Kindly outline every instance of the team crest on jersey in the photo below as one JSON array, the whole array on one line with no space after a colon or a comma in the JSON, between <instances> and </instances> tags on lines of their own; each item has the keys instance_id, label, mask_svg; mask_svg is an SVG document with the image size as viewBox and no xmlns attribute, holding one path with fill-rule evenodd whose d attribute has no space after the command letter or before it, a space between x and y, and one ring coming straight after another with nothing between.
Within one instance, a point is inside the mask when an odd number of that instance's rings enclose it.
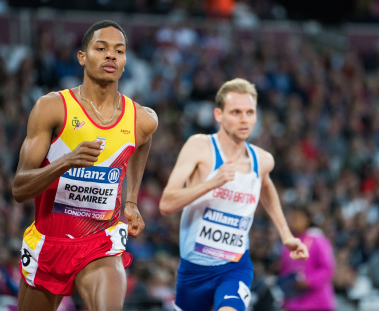
<instances>
[{"instance_id":1,"label":"team crest on jersey","mask_svg":"<svg viewBox=\"0 0 379 311\"><path fill-rule=\"evenodd\" d=\"M105 148L106 138L97 136L97 140L101 140L102 142L102 144L100 146L100 152L103 152Z\"/></svg>"},{"instance_id":2,"label":"team crest on jersey","mask_svg":"<svg viewBox=\"0 0 379 311\"><path fill-rule=\"evenodd\" d=\"M76 127L80 122L78 118L76 117L74 117L72 121L72 126Z\"/></svg>"},{"instance_id":3,"label":"team crest on jersey","mask_svg":"<svg viewBox=\"0 0 379 311\"><path fill-rule=\"evenodd\" d=\"M85 123L85 121L80 122L78 118L76 117L74 117L72 121L72 126L74 126L74 129L72 130L76 130L81 128Z\"/></svg>"}]
</instances>

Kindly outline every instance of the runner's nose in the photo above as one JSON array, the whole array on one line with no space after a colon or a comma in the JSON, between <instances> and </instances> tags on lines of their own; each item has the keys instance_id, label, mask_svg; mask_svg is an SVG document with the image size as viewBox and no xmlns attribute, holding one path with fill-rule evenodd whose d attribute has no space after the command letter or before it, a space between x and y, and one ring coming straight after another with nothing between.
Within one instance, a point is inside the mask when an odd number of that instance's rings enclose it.
<instances>
[{"instance_id":1,"label":"runner's nose","mask_svg":"<svg viewBox=\"0 0 379 311\"><path fill-rule=\"evenodd\" d=\"M114 53L109 51L106 55L106 59L108 60L112 60L112 61L116 59L116 58Z\"/></svg>"}]
</instances>

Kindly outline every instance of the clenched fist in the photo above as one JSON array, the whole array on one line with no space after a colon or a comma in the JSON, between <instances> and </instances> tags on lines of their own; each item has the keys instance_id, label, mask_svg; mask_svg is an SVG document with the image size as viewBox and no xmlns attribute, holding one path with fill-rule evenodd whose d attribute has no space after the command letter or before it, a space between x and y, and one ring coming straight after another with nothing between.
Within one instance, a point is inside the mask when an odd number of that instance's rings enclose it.
<instances>
[{"instance_id":1,"label":"clenched fist","mask_svg":"<svg viewBox=\"0 0 379 311\"><path fill-rule=\"evenodd\" d=\"M135 238L138 236L141 231L145 228L145 224L138 210L137 206L132 203L127 202L125 206L124 213L125 216L128 221L128 235L130 235Z\"/></svg>"},{"instance_id":2,"label":"clenched fist","mask_svg":"<svg viewBox=\"0 0 379 311\"><path fill-rule=\"evenodd\" d=\"M223 164L219 169L216 175L212 180L214 188L216 188L220 187L226 183L230 181L234 180L236 171L235 165L231 162L233 161L228 161Z\"/></svg>"},{"instance_id":3,"label":"clenched fist","mask_svg":"<svg viewBox=\"0 0 379 311\"><path fill-rule=\"evenodd\" d=\"M65 155L67 161L70 168L74 168L89 167L93 166L96 161L97 163L98 157L100 154L100 146L102 143L102 141L91 141L93 142L84 141L77 146L73 151Z\"/></svg>"},{"instance_id":4,"label":"clenched fist","mask_svg":"<svg viewBox=\"0 0 379 311\"><path fill-rule=\"evenodd\" d=\"M303 243L302 243L300 239L292 237L282 242L285 246L290 252L290 257L295 260L306 260L309 256L309 252L307 246Z\"/></svg>"}]
</instances>

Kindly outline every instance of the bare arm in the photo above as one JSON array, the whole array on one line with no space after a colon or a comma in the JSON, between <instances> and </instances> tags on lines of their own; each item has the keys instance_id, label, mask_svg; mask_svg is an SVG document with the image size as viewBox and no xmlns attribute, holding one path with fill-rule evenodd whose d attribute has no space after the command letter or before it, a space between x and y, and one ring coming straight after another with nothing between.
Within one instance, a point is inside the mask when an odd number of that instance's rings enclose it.
<instances>
[{"instance_id":1,"label":"bare arm","mask_svg":"<svg viewBox=\"0 0 379 311\"><path fill-rule=\"evenodd\" d=\"M186 206L211 190L224 184L228 181L234 179L235 169L233 165L229 162L223 165L216 176L210 180L202 182L194 186L183 188L185 183L195 170L203 158L207 156L206 151L208 147L203 137L196 135L190 138L183 147L180 153L176 164L172 172L167 185L163 193L160 203L160 210L163 216L180 211Z\"/></svg>"},{"instance_id":2,"label":"bare arm","mask_svg":"<svg viewBox=\"0 0 379 311\"><path fill-rule=\"evenodd\" d=\"M274 223L281 238L283 242L289 239L294 238L289 228L286 220L283 213L277 192L273 183L271 179L268 174L267 174L264 180L262 180L262 186L261 191L260 200L266 211Z\"/></svg>"},{"instance_id":3,"label":"bare arm","mask_svg":"<svg viewBox=\"0 0 379 311\"><path fill-rule=\"evenodd\" d=\"M97 159L97 150L99 143L82 143L74 152L64 156L53 162L49 165L42 168L40 167L50 147L51 140L54 132L63 126L65 114L62 100L59 94L51 93L46 96L41 97L37 102L30 115L27 130L27 136L21 148L19 165L18 166L12 191L16 201L20 203L38 196L44 191L59 177L72 167L77 167L92 166Z\"/></svg>"},{"instance_id":4,"label":"bare arm","mask_svg":"<svg viewBox=\"0 0 379 311\"><path fill-rule=\"evenodd\" d=\"M152 140L152 133L156 130L158 122L155 112L150 109L148 110L138 106L138 119L141 125L137 138L141 143L129 160L127 172L127 204L126 202L124 213L130 225L128 229L130 235L137 237L140 232L144 229L145 225L139 212L137 206L137 199L143 174L148 156Z\"/></svg>"},{"instance_id":5,"label":"bare arm","mask_svg":"<svg viewBox=\"0 0 379 311\"><path fill-rule=\"evenodd\" d=\"M259 152L260 154L261 164L262 184L260 200L265 209L272 220L279 234L284 245L291 251L290 256L294 259L307 259L309 255L307 247L298 239L293 236L289 228L283 213L279 198L275 187L269 175L274 166L274 160L272 155L260 149Z\"/></svg>"}]
</instances>

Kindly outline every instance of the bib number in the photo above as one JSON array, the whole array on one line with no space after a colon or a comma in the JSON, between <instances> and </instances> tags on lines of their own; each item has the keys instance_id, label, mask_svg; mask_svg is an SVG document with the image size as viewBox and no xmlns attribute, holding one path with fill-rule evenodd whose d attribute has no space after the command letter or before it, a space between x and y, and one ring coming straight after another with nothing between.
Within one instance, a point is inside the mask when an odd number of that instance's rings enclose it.
<instances>
[{"instance_id":1,"label":"bib number","mask_svg":"<svg viewBox=\"0 0 379 311\"><path fill-rule=\"evenodd\" d=\"M22 264L25 267L29 266L29 265L31 261L30 259L32 256L29 252L29 251L24 248L23 251L23 255L21 256Z\"/></svg>"},{"instance_id":2,"label":"bib number","mask_svg":"<svg viewBox=\"0 0 379 311\"><path fill-rule=\"evenodd\" d=\"M125 247L126 247L127 239L127 234L125 229L124 228L120 228L122 229L119 229L119 233L121 238L121 244Z\"/></svg>"},{"instance_id":3,"label":"bib number","mask_svg":"<svg viewBox=\"0 0 379 311\"><path fill-rule=\"evenodd\" d=\"M90 218L98 220L108 220L112 218L116 202L120 177L122 169L117 167L106 167L95 166L83 168L72 168L60 177L54 204L53 213L60 213L77 217L86 218Z\"/></svg>"},{"instance_id":4,"label":"bib number","mask_svg":"<svg viewBox=\"0 0 379 311\"><path fill-rule=\"evenodd\" d=\"M195 251L217 258L229 261L238 262L246 250L246 239L251 220L251 218L226 213L208 208L206 208L204 212L196 239L195 247Z\"/></svg>"}]
</instances>

